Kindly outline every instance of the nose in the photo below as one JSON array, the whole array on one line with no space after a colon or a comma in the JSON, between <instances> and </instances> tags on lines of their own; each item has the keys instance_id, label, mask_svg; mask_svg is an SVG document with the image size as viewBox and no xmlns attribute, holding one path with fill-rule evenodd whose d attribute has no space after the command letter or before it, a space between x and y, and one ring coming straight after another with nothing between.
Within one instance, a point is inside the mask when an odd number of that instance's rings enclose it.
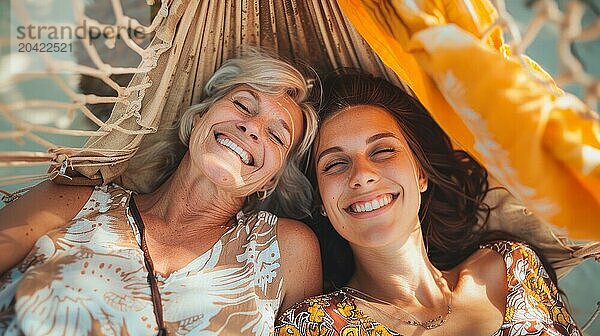
<instances>
[{"instance_id":1,"label":"nose","mask_svg":"<svg viewBox=\"0 0 600 336\"><path fill-rule=\"evenodd\" d=\"M259 133L258 128L253 122L247 121L243 121L245 122L241 122L236 125L237 129L248 136L255 141L258 140L258 135Z\"/></svg>"},{"instance_id":2,"label":"nose","mask_svg":"<svg viewBox=\"0 0 600 336\"><path fill-rule=\"evenodd\" d=\"M353 163L351 174L349 182L350 187L355 189L367 186L375 183L379 181L380 177L370 162L366 159L356 159Z\"/></svg>"}]
</instances>

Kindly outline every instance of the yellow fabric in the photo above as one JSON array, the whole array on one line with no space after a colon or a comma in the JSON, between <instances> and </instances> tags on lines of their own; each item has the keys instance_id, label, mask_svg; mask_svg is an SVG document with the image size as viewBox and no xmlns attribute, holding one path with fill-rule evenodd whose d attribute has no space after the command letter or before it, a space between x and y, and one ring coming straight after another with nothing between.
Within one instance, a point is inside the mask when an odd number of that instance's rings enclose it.
<instances>
[{"instance_id":1,"label":"yellow fabric","mask_svg":"<svg viewBox=\"0 0 600 336\"><path fill-rule=\"evenodd\" d=\"M597 223L600 213L600 127L597 121L581 117L580 113L586 110L585 105L575 97L560 90L551 80L544 82L533 77L532 70L549 80L549 76L534 62L526 58L521 61L512 55L509 47L503 43L500 28L489 29L498 14L488 1L448 0L388 0L337 0L345 15L386 64L406 82L455 142L469 152L487 167L491 174L547 223L567 229L569 237L600 240L600 227Z\"/></svg>"}]
</instances>

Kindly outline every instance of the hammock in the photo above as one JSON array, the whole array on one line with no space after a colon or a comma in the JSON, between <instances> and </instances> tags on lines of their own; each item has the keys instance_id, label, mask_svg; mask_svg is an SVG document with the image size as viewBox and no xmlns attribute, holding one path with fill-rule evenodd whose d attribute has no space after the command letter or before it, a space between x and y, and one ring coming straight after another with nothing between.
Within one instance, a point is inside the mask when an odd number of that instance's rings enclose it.
<instances>
[{"instance_id":1,"label":"hammock","mask_svg":"<svg viewBox=\"0 0 600 336\"><path fill-rule=\"evenodd\" d=\"M112 35L103 40L91 40L88 35L81 41L86 60L76 63L43 57L45 68L53 70L41 74L13 73L9 83L32 80L48 80L64 92L67 102L44 99L17 98L10 102L0 102L0 113L14 128L8 131L0 131L0 138L32 141L48 151L0 151L0 166L51 165L49 174L0 177L0 187L50 177L61 183L94 185L118 181L123 187L146 193L156 188L154 173L137 170L145 164L136 154L162 138L173 136L173 125L186 107L201 100L203 83L223 61L237 54L242 46L266 47L286 59L313 67L320 74L342 66L357 67L386 78L416 95L457 145L468 151L488 168L490 172L511 194L492 193L487 202L500 205L491 215L490 228L500 228L537 243L561 276L585 259L600 255L600 243L572 243L561 229L567 229L570 236L585 239L600 239L600 228L596 224L600 209L600 135L597 115L588 108L596 104L598 80L585 73L575 60L566 53L561 54L567 70L558 77L563 83L574 81L587 87L586 105L573 96L563 92L539 66L521 54L540 26L539 18L549 18L567 27L581 23L581 8L571 4L563 15L551 1L538 1L535 17L522 39L502 1L496 1L498 11L487 1L449 1L301 0L239 0L217 1L179 0L147 1L151 18L142 24L122 8L130 2L140 6L139 1L113 0L111 14L114 23L142 31L146 39L137 41L126 34ZM25 120L19 112L49 107L64 110L71 121L78 112L94 125L93 130L52 127ZM80 1L73 0L76 25L102 29L111 25L93 16L96 1L90 1L86 10ZM45 134L88 138L82 147L68 147L52 141ZM577 38L594 38L600 34L597 24L559 41L567 45ZM80 74L80 91L69 84L69 76L59 76L55 73L68 70ZM23 23L32 23L34 19L15 1L13 10ZM128 67L119 64L119 50L136 56L137 61ZM512 45L504 44L502 31L512 38ZM517 135L512 129L516 124L523 129ZM19 194L4 191L8 199Z\"/></svg>"}]
</instances>

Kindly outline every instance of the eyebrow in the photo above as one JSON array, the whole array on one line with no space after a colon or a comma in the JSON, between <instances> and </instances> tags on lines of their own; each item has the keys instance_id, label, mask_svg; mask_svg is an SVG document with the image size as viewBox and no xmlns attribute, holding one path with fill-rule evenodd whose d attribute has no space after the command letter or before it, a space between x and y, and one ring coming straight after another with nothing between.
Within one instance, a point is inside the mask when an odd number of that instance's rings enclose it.
<instances>
[{"instance_id":1,"label":"eyebrow","mask_svg":"<svg viewBox=\"0 0 600 336\"><path fill-rule=\"evenodd\" d=\"M253 98L259 102L260 102L260 98L256 93L251 90L247 89L242 89L237 92L245 92L250 94Z\"/></svg>"},{"instance_id":2,"label":"eyebrow","mask_svg":"<svg viewBox=\"0 0 600 336\"><path fill-rule=\"evenodd\" d=\"M388 132L382 132L384 133L379 133L374 135L370 137L366 140L366 144L368 144L377 140L384 138L391 137L400 140L394 133Z\"/></svg>"},{"instance_id":3,"label":"eyebrow","mask_svg":"<svg viewBox=\"0 0 600 336\"><path fill-rule=\"evenodd\" d=\"M327 149L320 153L318 157L316 162L318 163L322 158L323 157L330 154L338 152L342 152L342 148L337 146L336 147L332 147Z\"/></svg>"},{"instance_id":4,"label":"eyebrow","mask_svg":"<svg viewBox=\"0 0 600 336\"><path fill-rule=\"evenodd\" d=\"M385 138L391 137L399 140L397 136L394 134L390 132L384 132L382 133L378 133L369 137L365 142L367 144L371 143L380 139ZM325 156L334 153L341 152L343 151L341 147L337 146L335 146L327 149L320 153L318 157L316 162L318 163L321 159L321 158Z\"/></svg>"}]
</instances>

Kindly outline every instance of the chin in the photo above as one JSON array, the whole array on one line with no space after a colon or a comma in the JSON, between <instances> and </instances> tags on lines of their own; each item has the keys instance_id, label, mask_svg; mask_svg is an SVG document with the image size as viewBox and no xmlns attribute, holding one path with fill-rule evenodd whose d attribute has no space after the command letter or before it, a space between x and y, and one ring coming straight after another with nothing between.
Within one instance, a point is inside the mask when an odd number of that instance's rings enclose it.
<instances>
[{"instance_id":1,"label":"chin","mask_svg":"<svg viewBox=\"0 0 600 336\"><path fill-rule=\"evenodd\" d=\"M255 187L252 183L245 180L243 175L242 166L239 162L232 162L214 154L206 154L199 158L198 158L196 166L200 170L202 175L212 182L217 188L230 194L235 197L246 197L256 192Z\"/></svg>"},{"instance_id":2,"label":"chin","mask_svg":"<svg viewBox=\"0 0 600 336\"><path fill-rule=\"evenodd\" d=\"M366 247L376 247L388 245L395 236L395 232L393 232L393 227L386 225L375 225L364 229L359 232L360 245Z\"/></svg>"},{"instance_id":3,"label":"chin","mask_svg":"<svg viewBox=\"0 0 600 336\"><path fill-rule=\"evenodd\" d=\"M361 235L361 245L365 246L366 247L375 247L387 245L389 237L389 232L387 235L385 232L380 231L376 232L365 233Z\"/></svg>"},{"instance_id":4,"label":"chin","mask_svg":"<svg viewBox=\"0 0 600 336\"><path fill-rule=\"evenodd\" d=\"M197 165L201 172L205 176L215 184L219 186L234 188L241 187L245 184L241 174L241 168L239 163L232 163L214 154L206 154L198 159Z\"/></svg>"}]
</instances>

